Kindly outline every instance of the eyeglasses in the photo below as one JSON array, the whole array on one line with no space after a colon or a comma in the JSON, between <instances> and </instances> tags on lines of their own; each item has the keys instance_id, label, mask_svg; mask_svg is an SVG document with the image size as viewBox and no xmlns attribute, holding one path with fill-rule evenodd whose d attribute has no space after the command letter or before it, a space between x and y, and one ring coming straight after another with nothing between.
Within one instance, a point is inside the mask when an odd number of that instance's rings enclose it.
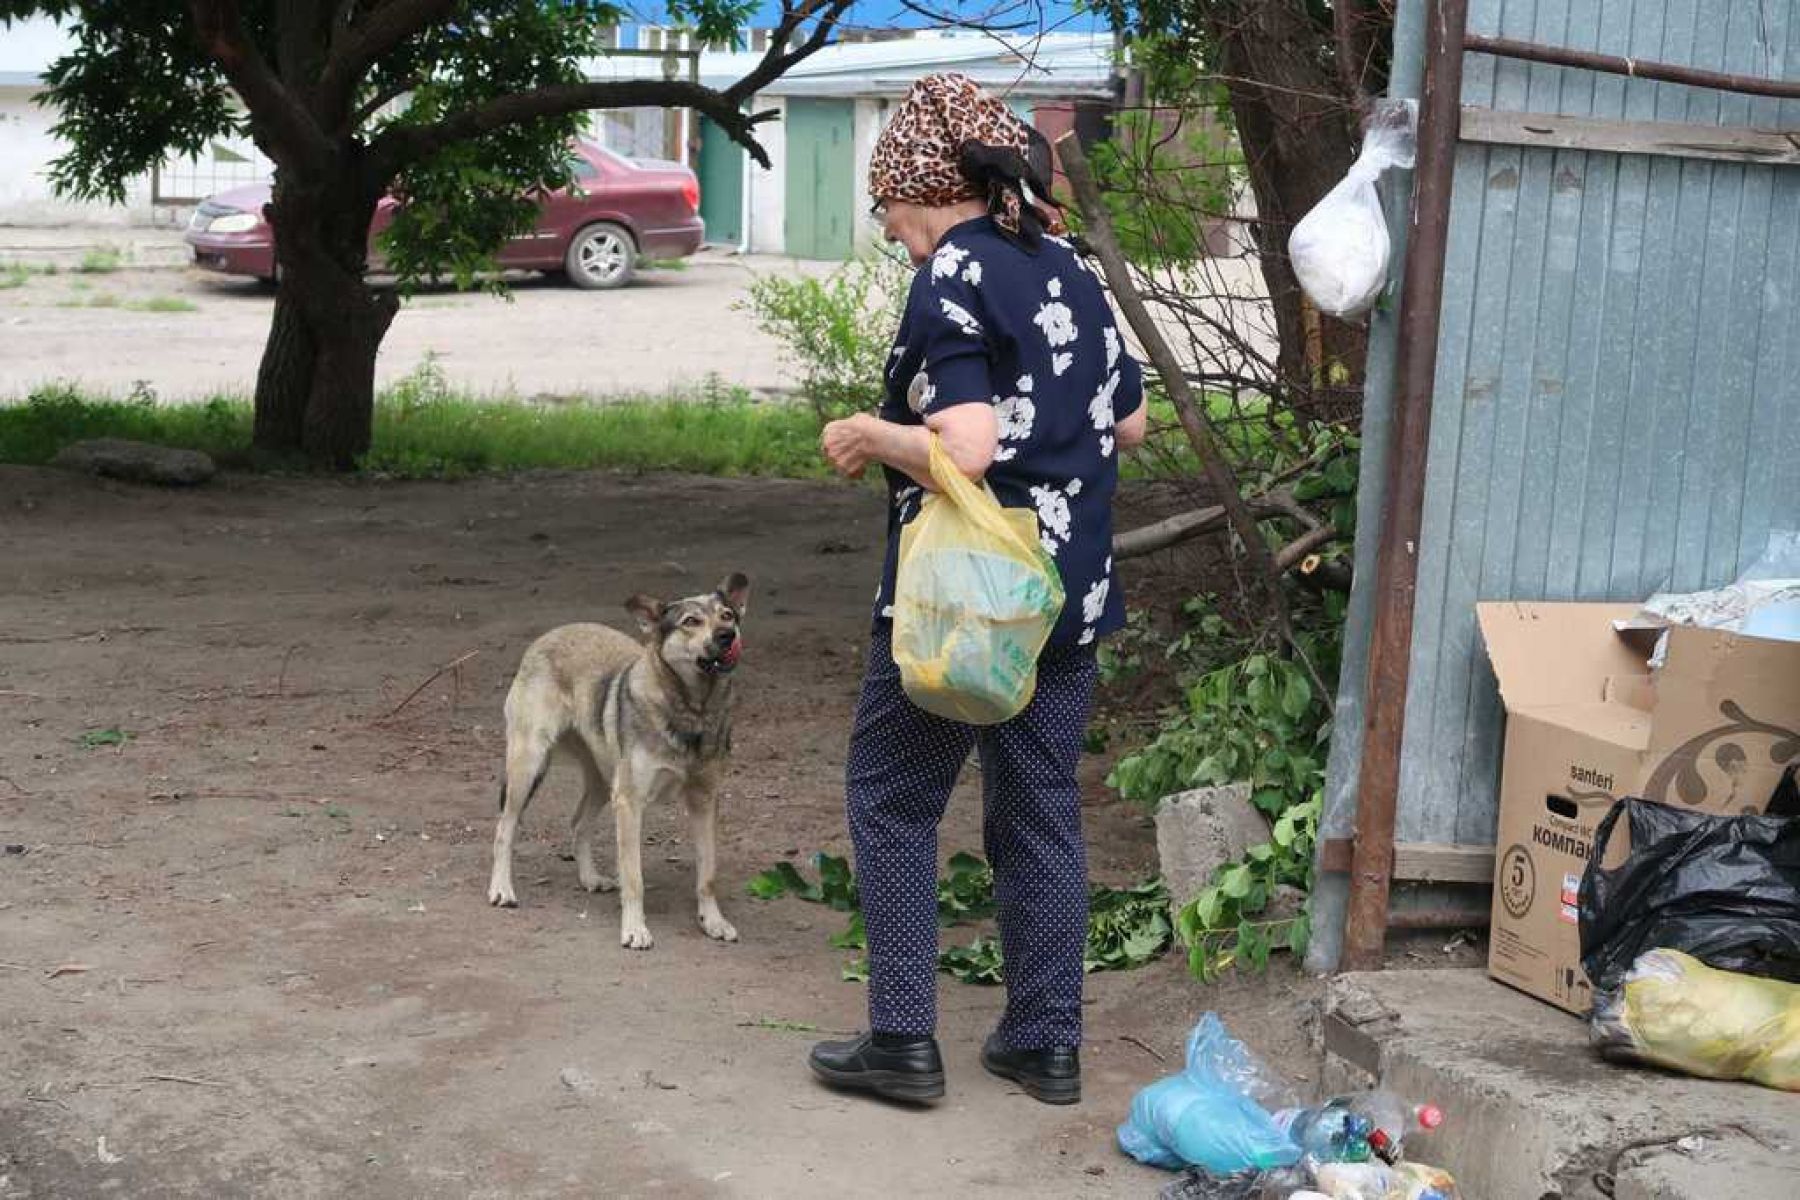
<instances>
[{"instance_id":1,"label":"eyeglasses","mask_svg":"<svg viewBox=\"0 0 1800 1200\"><path fill-rule=\"evenodd\" d=\"M877 200L870 207L867 214L870 219L878 224L884 223L888 215L888 209L885 201Z\"/></svg>"}]
</instances>

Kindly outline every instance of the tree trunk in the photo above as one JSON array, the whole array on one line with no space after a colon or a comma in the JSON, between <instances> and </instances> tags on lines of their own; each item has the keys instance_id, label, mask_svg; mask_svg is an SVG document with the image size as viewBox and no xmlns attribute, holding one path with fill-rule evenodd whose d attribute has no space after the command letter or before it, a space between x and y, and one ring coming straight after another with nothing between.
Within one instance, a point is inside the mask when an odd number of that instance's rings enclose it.
<instances>
[{"instance_id":1,"label":"tree trunk","mask_svg":"<svg viewBox=\"0 0 1800 1200\"><path fill-rule=\"evenodd\" d=\"M277 292L271 329L266 342L257 379L253 444L257 452L277 458L300 452L307 402L311 392L317 347L293 294L283 284Z\"/></svg>"},{"instance_id":2,"label":"tree trunk","mask_svg":"<svg viewBox=\"0 0 1800 1200\"><path fill-rule=\"evenodd\" d=\"M283 457L302 457L314 467L329 470L351 470L371 446L376 356L399 303L391 292L378 292L366 283L367 234L377 199L359 182L278 180L267 215L275 234L281 273L274 318L259 372L256 399L255 444L258 452Z\"/></svg>"},{"instance_id":3,"label":"tree trunk","mask_svg":"<svg viewBox=\"0 0 1800 1200\"><path fill-rule=\"evenodd\" d=\"M1333 69L1333 31L1316 23L1298 0L1244 0L1205 6L1257 206L1257 218L1252 228L1264 277L1272 299L1280 343L1279 366L1296 399L1296 408L1316 417L1343 420L1358 416L1367 336L1361 328L1326 317L1310 338L1308 314L1285 248L1292 226L1344 176L1358 149L1355 114Z\"/></svg>"}]
</instances>

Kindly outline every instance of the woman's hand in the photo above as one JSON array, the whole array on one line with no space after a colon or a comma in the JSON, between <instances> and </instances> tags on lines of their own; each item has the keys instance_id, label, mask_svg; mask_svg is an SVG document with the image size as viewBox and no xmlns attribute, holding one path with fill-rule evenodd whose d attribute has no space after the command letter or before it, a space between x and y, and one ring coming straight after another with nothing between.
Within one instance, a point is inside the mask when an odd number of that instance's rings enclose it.
<instances>
[{"instance_id":1,"label":"woman's hand","mask_svg":"<svg viewBox=\"0 0 1800 1200\"><path fill-rule=\"evenodd\" d=\"M872 450L873 426L879 425L878 418L865 413L829 423L824 429L821 441L824 456L839 474L850 479L860 479L873 456Z\"/></svg>"}]
</instances>

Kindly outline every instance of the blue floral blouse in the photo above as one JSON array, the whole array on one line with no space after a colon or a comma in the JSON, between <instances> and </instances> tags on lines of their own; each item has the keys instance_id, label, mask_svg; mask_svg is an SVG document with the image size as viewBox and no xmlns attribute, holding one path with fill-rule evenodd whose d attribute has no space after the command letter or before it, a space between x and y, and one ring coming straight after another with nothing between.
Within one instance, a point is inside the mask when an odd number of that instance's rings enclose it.
<instances>
[{"instance_id":1,"label":"blue floral blouse","mask_svg":"<svg viewBox=\"0 0 1800 1200\"><path fill-rule=\"evenodd\" d=\"M1094 269L1062 239L1046 237L1034 251L1004 237L986 216L954 227L913 281L887 371L882 420L918 426L930 414L964 402L991 403L999 420L999 446L986 480L1003 506L1035 508L1043 544L1057 562L1068 598L1050 646L1089 645L1124 624L1123 597L1113 580L1111 503L1119 479L1114 426L1143 404L1143 370L1127 352ZM877 620L890 619L900 531L920 510L923 492L907 475L887 469L890 504L885 565L876 603Z\"/></svg>"}]
</instances>

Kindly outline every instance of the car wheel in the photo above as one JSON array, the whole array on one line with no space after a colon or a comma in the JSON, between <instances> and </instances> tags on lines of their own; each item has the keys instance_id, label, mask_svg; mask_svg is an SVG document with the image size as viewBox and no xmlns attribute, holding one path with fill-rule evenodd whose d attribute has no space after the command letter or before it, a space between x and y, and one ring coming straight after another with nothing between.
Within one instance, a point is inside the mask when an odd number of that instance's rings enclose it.
<instances>
[{"instance_id":1,"label":"car wheel","mask_svg":"<svg viewBox=\"0 0 1800 1200\"><path fill-rule=\"evenodd\" d=\"M586 289L612 289L628 283L636 272L637 248L629 232L620 226L609 223L597 223L580 230L571 243L565 257L566 274L576 286Z\"/></svg>"}]
</instances>

